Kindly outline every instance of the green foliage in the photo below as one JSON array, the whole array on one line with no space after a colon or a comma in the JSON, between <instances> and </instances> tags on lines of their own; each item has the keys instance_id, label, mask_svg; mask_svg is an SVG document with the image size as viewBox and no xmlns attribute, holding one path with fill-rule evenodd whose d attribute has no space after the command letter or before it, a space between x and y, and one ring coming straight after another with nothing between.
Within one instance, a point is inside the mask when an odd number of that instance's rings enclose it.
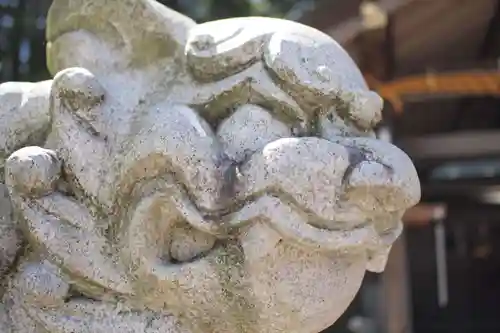
<instances>
[{"instance_id":1,"label":"green foliage","mask_svg":"<svg viewBox=\"0 0 500 333\"><path fill-rule=\"evenodd\" d=\"M199 22L204 22L212 20L231 17L248 16L262 16L281 17L295 5L299 1L295 0L164 0L160 2L170 7L191 17Z\"/></svg>"}]
</instances>

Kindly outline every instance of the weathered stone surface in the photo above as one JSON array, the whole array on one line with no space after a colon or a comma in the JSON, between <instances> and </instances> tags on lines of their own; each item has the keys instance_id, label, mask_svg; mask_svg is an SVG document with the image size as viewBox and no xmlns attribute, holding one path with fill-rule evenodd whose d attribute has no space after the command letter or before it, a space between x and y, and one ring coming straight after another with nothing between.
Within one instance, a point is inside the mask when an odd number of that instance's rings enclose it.
<instances>
[{"instance_id":1,"label":"weathered stone surface","mask_svg":"<svg viewBox=\"0 0 500 333\"><path fill-rule=\"evenodd\" d=\"M399 235L404 211L419 201L420 189L416 171L408 157L395 146L374 139L372 128L381 119L381 98L367 88L361 74L347 53L328 36L309 27L282 20L262 18L237 18L196 25L193 21L151 0L55 0L50 11L47 30L49 67L55 79L38 83L7 83L0 86L0 169L5 179L0 198L0 275L3 280L0 330L6 333L207 333L211 332L244 333L316 333L332 324L344 312L358 290L366 270L382 271L391 245Z\"/></svg>"}]
</instances>

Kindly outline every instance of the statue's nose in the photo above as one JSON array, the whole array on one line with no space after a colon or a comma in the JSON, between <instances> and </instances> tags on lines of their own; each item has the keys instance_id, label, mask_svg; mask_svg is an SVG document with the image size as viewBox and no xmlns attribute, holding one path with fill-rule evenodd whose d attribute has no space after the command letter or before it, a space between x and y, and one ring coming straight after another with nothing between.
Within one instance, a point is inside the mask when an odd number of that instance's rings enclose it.
<instances>
[{"instance_id":1,"label":"statue's nose","mask_svg":"<svg viewBox=\"0 0 500 333\"><path fill-rule=\"evenodd\" d=\"M346 193L350 199L354 201L363 210L376 213L381 213L402 212L418 203L421 195L420 184L417 172L411 160L403 151L391 144L384 142L368 138L351 139L357 141L355 146L362 147L361 154L362 158L356 162L347 179L346 189Z\"/></svg>"}]
</instances>

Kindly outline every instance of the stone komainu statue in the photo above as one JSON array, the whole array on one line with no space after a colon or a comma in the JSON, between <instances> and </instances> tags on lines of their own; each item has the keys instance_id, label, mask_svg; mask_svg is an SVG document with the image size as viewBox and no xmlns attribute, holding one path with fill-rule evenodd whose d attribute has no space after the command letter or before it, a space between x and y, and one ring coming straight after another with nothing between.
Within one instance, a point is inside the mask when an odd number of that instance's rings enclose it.
<instances>
[{"instance_id":1,"label":"stone komainu statue","mask_svg":"<svg viewBox=\"0 0 500 333\"><path fill-rule=\"evenodd\" d=\"M396 147L375 139L372 130L381 117L382 99L368 88L353 61L335 41L317 30L293 22L264 18L238 18L198 24L152 0L54 0L48 16L47 39L48 66L54 79L37 83L7 83L0 85L0 152L6 197L1 199L0 272L3 281L0 332L41 333L279 333L317 333L332 324L343 312L359 289L365 270L382 271L391 245L401 232L401 214L420 200L419 180L411 160Z\"/></svg>"}]
</instances>

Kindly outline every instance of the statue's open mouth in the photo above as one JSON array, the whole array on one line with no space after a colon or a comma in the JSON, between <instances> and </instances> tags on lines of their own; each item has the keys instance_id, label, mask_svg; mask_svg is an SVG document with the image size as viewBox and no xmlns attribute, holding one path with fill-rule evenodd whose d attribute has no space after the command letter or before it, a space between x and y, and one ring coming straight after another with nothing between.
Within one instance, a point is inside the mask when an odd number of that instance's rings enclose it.
<instances>
[{"instance_id":1,"label":"statue's open mouth","mask_svg":"<svg viewBox=\"0 0 500 333\"><path fill-rule=\"evenodd\" d=\"M389 220L384 223L387 227L382 230L375 228L376 221L364 219L350 224L332 221L325 223L331 227L323 227L317 223L318 219L292 201L285 195L263 193L249 197L245 200L226 209L208 214L203 214L184 189L170 176L153 179L136 186L133 192L133 204L126 215L120 218L120 225L115 236L119 241L119 254L124 258L128 266L141 267L151 272L165 272L167 266L187 264L192 264L212 254L227 240L237 239L240 231L246 226L256 222L263 222L276 232L282 239L288 240L306 249L328 253L335 253L339 255L357 253L365 253L369 260L377 260L378 264L369 264L370 270L381 271L385 265L385 260L379 260L387 256L387 250L400 233L402 228L399 214L387 214L381 218ZM184 229L189 229L190 237L202 238L201 245L193 243L188 255L174 255L171 245L176 242L174 229L179 226ZM346 222L353 216L346 213Z\"/></svg>"},{"instance_id":2,"label":"statue's open mouth","mask_svg":"<svg viewBox=\"0 0 500 333\"><path fill-rule=\"evenodd\" d=\"M31 242L49 254L49 259L82 281L90 294L95 287L130 296L135 292L132 280L161 273L173 276L186 265L197 265L217 250L219 245L239 239L241 230L256 222L263 223L273 229L279 237L311 251L329 253L339 256L356 253L370 261L368 268L375 271L383 270L388 250L401 231L400 212L408 206L408 201L418 200L419 193L407 191L405 186L415 181L414 169L405 168L397 153L383 155L387 163L373 159L350 160L346 140L339 144L321 138L279 138L253 154L243 165L231 197L235 197L238 204L232 202L220 210L205 215L196 198L208 198L202 187L196 189L205 196L193 196L173 174L164 172L146 181L134 184L130 194L118 208L116 216L97 216L87 203L57 191L35 197L28 195L13 196L15 204L22 212ZM365 148L377 152L376 142L363 138L354 144L363 143ZM215 177L212 183L215 190L225 181L223 176L219 182ZM47 151L39 148L41 156ZM309 177L318 177L311 182Z\"/></svg>"}]
</instances>

